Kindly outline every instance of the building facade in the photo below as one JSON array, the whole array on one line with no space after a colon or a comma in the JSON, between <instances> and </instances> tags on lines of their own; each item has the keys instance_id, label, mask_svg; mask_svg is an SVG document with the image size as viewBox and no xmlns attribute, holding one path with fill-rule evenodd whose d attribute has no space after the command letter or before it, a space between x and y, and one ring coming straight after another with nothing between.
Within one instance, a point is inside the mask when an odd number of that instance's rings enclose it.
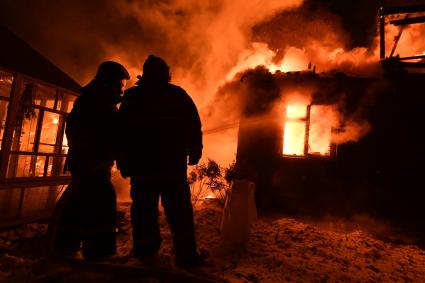
<instances>
[{"instance_id":1,"label":"building facade","mask_svg":"<svg viewBox=\"0 0 425 283\"><path fill-rule=\"evenodd\" d=\"M58 198L63 190L70 181L70 176L62 171L67 151L67 142L64 133L66 116L72 108L74 102L78 95L80 85L40 54L6 28L0 26L0 35L3 39L0 48L0 160L0 227L27 222L49 216L53 209Z\"/></svg>"}]
</instances>

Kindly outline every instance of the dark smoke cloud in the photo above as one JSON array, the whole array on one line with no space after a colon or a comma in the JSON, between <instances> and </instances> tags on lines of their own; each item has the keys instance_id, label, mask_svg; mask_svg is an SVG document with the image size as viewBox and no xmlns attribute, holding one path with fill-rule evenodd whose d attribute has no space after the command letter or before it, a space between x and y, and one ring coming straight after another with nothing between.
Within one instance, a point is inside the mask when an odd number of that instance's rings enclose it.
<instances>
[{"instance_id":1,"label":"dark smoke cloud","mask_svg":"<svg viewBox=\"0 0 425 283\"><path fill-rule=\"evenodd\" d=\"M149 29L143 30L133 18L125 18L118 14L111 1L96 0L92 1L49 1L45 0L37 1L6 1L2 3L1 18L3 23L31 44L38 50L82 84L87 82L92 76L98 64L110 56L107 46L119 44L123 50L129 50L129 42L149 41L154 33ZM136 62L142 59L135 57ZM139 38L135 37L136 33Z\"/></svg>"},{"instance_id":2,"label":"dark smoke cloud","mask_svg":"<svg viewBox=\"0 0 425 283\"><path fill-rule=\"evenodd\" d=\"M366 46L367 47L372 45L374 37L376 33L376 18L379 7L399 6L408 5L425 4L425 0L343 0L309 0L304 2L302 10L309 11L315 13L322 10L328 11L331 14L339 17L342 28L346 31L350 38L348 45L349 48L362 47Z\"/></svg>"},{"instance_id":3,"label":"dark smoke cloud","mask_svg":"<svg viewBox=\"0 0 425 283\"><path fill-rule=\"evenodd\" d=\"M343 47L348 47L350 40L349 35L342 26L340 17L333 14L326 10L320 9L314 11L307 9L298 9L279 14L268 21L260 23L253 28L253 40L255 41L267 43L271 49L276 50L280 56L276 59L281 59L286 47L291 46L298 48L303 48L314 41L318 41L323 42L328 45Z\"/></svg>"}]
</instances>

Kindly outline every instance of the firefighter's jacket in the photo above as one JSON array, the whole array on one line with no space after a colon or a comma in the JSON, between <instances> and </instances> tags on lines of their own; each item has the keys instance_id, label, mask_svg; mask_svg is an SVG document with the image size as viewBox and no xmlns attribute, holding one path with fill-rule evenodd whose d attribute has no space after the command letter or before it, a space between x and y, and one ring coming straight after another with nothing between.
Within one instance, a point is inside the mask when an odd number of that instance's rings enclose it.
<instances>
[{"instance_id":1,"label":"firefighter's jacket","mask_svg":"<svg viewBox=\"0 0 425 283\"><path fill-rule=\"evenodd\" d=\"M128 89L125 93L119 110L120 136L120 148L117 164L123 176L140 176L144 178L186 179L187 162L188 156L195 160L200 159L202 152L202 138L201 123L196 106L185 90L178 86L168 83L151 83L141 80L135 87Z\"/></svg>"},{"instance_id":2,"label":"firefighter's jacket","mask_svg":"<svg viewBox=\"0 0 425 283\"><path fill-rule=\"evenodd\" d=\"M93 81L81 90L81 95L76 100L73 108L67 118L65 131L68 142L69 148L66 165L73 176L107 174L112 167L116 158L117 119L118 115L116 106L103 97L108 90L99 86Z\"/></svg>"}]
</instances>

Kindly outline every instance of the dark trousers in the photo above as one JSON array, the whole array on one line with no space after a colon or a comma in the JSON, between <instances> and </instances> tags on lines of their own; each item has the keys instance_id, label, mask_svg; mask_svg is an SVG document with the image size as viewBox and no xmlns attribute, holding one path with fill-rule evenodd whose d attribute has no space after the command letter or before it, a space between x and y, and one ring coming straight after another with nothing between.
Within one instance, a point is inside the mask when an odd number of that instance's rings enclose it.
<instances>
[{"instance_id":1,"label":"dark trousers","mask_svg":"<svg viewBox=\"0 0 425 283\"><path fill-rule=\"evenodd\" d=\"M191 202L190 188L186 180L176 181L159 181L145 180L139 177L133 177L131 183L131 196L132 200L131 215L131 220L133 228L133 248L136 256L146 256L153 255L158 252L162 241L158 219L159 215L158 206L160 197L172 235L175 253L176 261L181 261L191 260L197 253L194 229L193 210Z\"/></svg>"},{"instance_id":2,"label":"dark trousers","mask_svg":"<svg viewBox=\"0 0 425 283\"><path fill-rule=\"evenodd\" d=\"M59 202L58 217L58 225L55 240L55 250L64 253L72 253L79 249L82 243L83 250L83 254L86 259L96 260L115 253L116 251L116 235L115 231L116 223L116 195L112 184L107 176L93 176L87 177L75 178L64 193Z\"/></svg>"}]
</instances>

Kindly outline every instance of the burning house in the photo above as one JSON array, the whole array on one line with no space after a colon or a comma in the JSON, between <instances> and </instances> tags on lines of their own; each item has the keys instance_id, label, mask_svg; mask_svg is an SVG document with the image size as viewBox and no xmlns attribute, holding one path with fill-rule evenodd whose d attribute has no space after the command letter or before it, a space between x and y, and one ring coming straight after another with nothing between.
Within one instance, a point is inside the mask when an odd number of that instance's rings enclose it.
<instances>
[{"instance_id":1,"label":"burning house","mask_svg":"<svg viewBox=\"0 0 425 283\"><path fill-rule=\"evenodd\" d=\"M70 177L62 172L64 162L67 150L67 142L64 134L65 118L78 94L80 85L23 41L6 28L0 26L0 36L2 40L0 47L0 154L1 158L0 175L0 225L5 226L39 218L49 216L63 187L70 182Z\"/></svg>"},{"instance_id":2,"label":"burning house","mask_svg":"<svg viewBox=\"0 0 425 283\"><path fill-rule=\"evenodd\" d=\"M354 76L339 72L316 73L311 63L308 70L300 72L272 72L262 66L246 71L239 76L238 87L245 97L244 107L240 124L237 154L237 162L241 176L257 182L256 200L259 210L275 209L291 213L314 215L333 214L346 216L358 213L365 213L406 223L417 223L423 221L422 203L425 196L422 179L421 164L425 156L422 130L425 120L422 114L425 100L423 93L425 79L423 54L402 57L394 55L404 28L410 25L424 23L425 6L411 6L401 8L381 9L379 17L380 31L380 59L379 69L374 76ZM385 29L391 26L399 27L399 31L393 42L385 37Z\"/></svg>"}]
</instances>

